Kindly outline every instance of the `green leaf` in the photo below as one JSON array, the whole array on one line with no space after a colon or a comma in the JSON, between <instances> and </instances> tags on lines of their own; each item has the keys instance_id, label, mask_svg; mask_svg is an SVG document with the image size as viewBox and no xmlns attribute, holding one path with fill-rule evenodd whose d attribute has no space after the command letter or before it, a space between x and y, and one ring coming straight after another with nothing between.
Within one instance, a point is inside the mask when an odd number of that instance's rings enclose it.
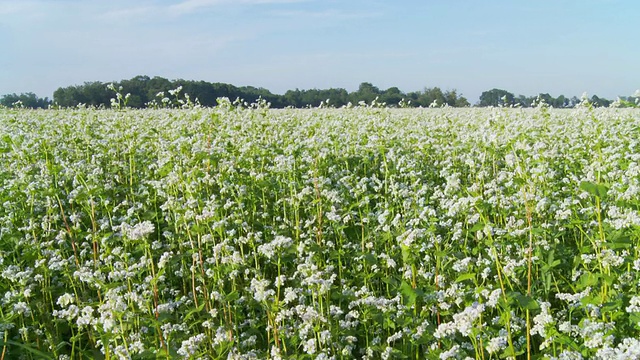
<instances>
[{"instance_id":1,"label":"green leaf","mask_svg":"<svg viewBox=\"0 0 640 360\"><path fill-rule=\"evenodd\" d=\"M403 261L404 264L410 264L412 259L411 252L408 246L401 244L401 248Z\"/></svg>"},{"instance_id":2,"label":"green leaf","mask_svg":"<svg viewBox=\"0 0 640 360\"><path fill-rule=\"evenodd\" d=\"M636 328L636 329L640 329L640 313L636 312L632 312L634 313L630 313L628 318L629 324Z\"/></svg>"},{"instance_id":3,"label":"green leaf","mask_svg":"<svg viewBox=\"0 0 640 360\"><path fill-rule=\"evenodd\" d=\"M576 351L578 351L580 348L575 342L572 338L564 334L557 333L555 336L555 340L560 344L570 348Z\"/></svg>"},{"instance_id":4,"label":"green leaf","mask_svg":"<svg viewBox=\"0 0 640 360\"><path fill-rule=\"evenodd\" d=\"M391 277L385 277L387 276L381 278L381 280L382 282L391 286L395 286L394 287L398 284L398 282L395 278Z\"/></svg>"},{"instance_id":5,"label":"green leaf","mask_svg":"<svg viewBox=\"0 0 640 360\"><path fill-rule=\"evenodd\" d=\"M184 316L183 321L185 322L191 317L200 312L204 309L205 304L203 302L201 305L187 312Z\"/></svg>"},{"instance_id":6,"label":"green leaf","mask_svg":"<svg viewBox=\"0 0 640 360\"><path fill-rule=\"evenodd\" d=\"M0 346L5 346L6 344L10 345L15 346L22 349L35 355L40 359L50 359L54 360L55 358L52 356L37 349L21 343L10 340L4 341L0 340Z\"/></svg>"},{"instance_id":7,"label":"green leaf","mask_svg":"<svg viewBox=\"0 0 640 360\"><path fill-rule=\"evenodd\" d=\"M404 298L407 306L411 306L415 304L417 296L417 295L414 289L407 282L403 281L400 287L400 291Z\"/></svg>"},{"instance_id":8,"label":"green leaf","mask_svg":"<svg viewBox=\"0 0 640 360\"><path fill-rule=\"evenodd\" d=\"M228 302L232 302L236 300L240 297L238 292L237 291L233 291L225 295L225 300Z\"/></svg>"},{"instance_id":9,"label":"green leaf","mask_svg":"<svg viewBox=\"0 0 640 360\"><path fill-rule=\"evenodd\" d=\"M519 355L524 353L524 350L516 351L512 348L509 347L503 351L499 356L502 359L510 358L514 358Z\"/></svg>"},{"instance_id":10,"label":"green leaf","mask_svg":"<svg viewBox=\"0 0 640 360\"><path fill-rule=\"evenodd\" d=\"M612 242L606 244L609 249L614 250L630 248L633 244L633 241L628 237L630 236L621 236L612 240Z\"/></svg>"},{"instance_id":11,"label":"green leaf","mask_svg":"<svg viewBox=\"0 0 640 360\"><path fill-rule=\"evenodd\" d=\"M584 289L591 286L592 287L598 284L599 278L599 274L586 273L582 275L581 275L579 279L577 284L579 289Z\"/></svg>"},{"instance_id":12,"label":"green leaf","mask_svg":"<svg viewBox=\"0 0 640 360\"><path fill-rule=\"evenodd\" d=\"M621 298L611 302L609 302L602 304L601 312L604 313L622 313L621 309L624 309Z\"/></svg>"},{"instance_id":13,"label":"green leaf","mask_svg":"<svg viewBox=\"0 0 640 360\"><path fill-rule=\"evenodd\" d=\"M521 294L522 293L517 292L513 292L509 294L509 298L511 298L515 300L519 308L526 310L535 310L539 309L539 305L536 300L535 300L529 296Z\"/></svg>"},{"instance_id":14,"label":"green leaf","mask_svg":"<svg viewBox=\"0 0 640 360\"><path fill-rule=\"evenodd\" d=\"M471 279L475 279L476 275L477 274L471 273L464 273L466 274L461 274L461 275L457 277L455 281L456 283Z\"/></svg>"},{"instance_id":15,"label":"green leaf","mask_svg":"<svg viewBox=\"0 0 640 360\"><path fill-rule=\"evenodd\" d=\"M377 263L377 259L374 255L370 253L366 253L364 256L364 258L365 262L369 265L372 265Z\"/></svg>"},{"instance_id":16,"label":"green leaf","mask_svg":"<svg viewBox=\"0 0 640 360\"><path fill-rule=\"evenodd\" d=\"M590 182L586 182L584 181L580 183L580 188L585 191L594 196L596 196L602 199L606 197L608 189L605 185L601 184L597 184Z\"/></svg>"}]
</instances>

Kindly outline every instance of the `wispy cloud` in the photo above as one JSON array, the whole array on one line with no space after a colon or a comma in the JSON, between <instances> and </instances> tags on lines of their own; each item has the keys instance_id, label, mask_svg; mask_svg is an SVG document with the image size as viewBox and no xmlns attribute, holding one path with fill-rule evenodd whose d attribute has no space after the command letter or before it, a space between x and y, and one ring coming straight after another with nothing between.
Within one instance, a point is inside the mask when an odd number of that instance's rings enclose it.
<instances>
[{"instance_id":1,"label":"wispy cloud","mask_svg":"<svg viewBox=\"0 0 640 360\"><path fill-rule=\"evenodd\" d=\"M27 0L22 1L8 0L0 0L0 21L5 19L10 20L18 16L24 19L28 18L30 19L37 18L43 15L43 7L36 2Z\"/></svg>"},{"instance_id":2,"label":"wispy cloud","mask_svg":"<svg viewBox=\"0 0 640 360\"><path fill-rule=\"evenodd\" d=\"M332 9L317 11L289 10L273 11L270 14L277 16L299 18L309 18L327 20L348 20L372 18L380 17L384 14L380 12L348 12Z\"/></svg>"},{"instance_id":3,"label":"wispy cloud","mask_svg":"<svg viewBox=\"0 0 640 360\"><path fill-rule=\"evenodd\" d=\"M398 58L408 58L416 55L416 53L407 51L402 52L396 51L363 51L359 52L324 52L322 53L308 54L312 57L320 59L356 59L391 58L389 59Z\"/></svg>"},{"instance_id":4,"label":"wispy cloud","mask_svg":"<svg viewBox=\"0 0 640 360\"><path fill-rule=\"evenodd\" d=\"M101 17L110 20L124 20L132 18L138 18L151 16L156 15L161 12L161 8L156 6L136 6L138 7L124 8L119 8L114 10L108 11L101 15Z\"/></svg>"},{"instance_id":5,"label":"wispy cloud","mask_svg":"<svg viewBox=\"0 0 640 360\"><path fill-rule=\"evenodd\" d=\"M296 3L308 0L186 0L176 4L172 5L168 8L172 13L179 14L191 13L202 9L211 8L220 5L252 5L271 4Z\"/></svg>"},{"instance_id":6,"label":"wispy cloud","mask_svg":"<svg viewBox=\"0 0 640 360\"><path fill-rule=\"evenodd\" d=\"M26 1L0 1L0 16L10 15L18 13L26 12L33 7L31 3Z\"/></svg>"}]
</instances>

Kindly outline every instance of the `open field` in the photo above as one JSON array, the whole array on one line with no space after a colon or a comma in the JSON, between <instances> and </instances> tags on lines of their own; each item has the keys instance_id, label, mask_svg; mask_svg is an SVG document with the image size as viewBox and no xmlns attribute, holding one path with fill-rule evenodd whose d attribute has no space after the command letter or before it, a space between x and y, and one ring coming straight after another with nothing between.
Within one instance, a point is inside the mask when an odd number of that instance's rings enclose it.
<instances>
[{"instance_id":1,"label":"open field","mask_svg":"<svg viewBox=\"0 0 640 360\"><path fill-rule=\"evenodd\" d=\"M180 358L417 359L579 358L624 359L640 357L640 111L631 109L388 109L370 108L293 110L243 109L221 106L213 109L157 110L0 110L0 348L4 359Z\"/></svg>"}]
</instances>

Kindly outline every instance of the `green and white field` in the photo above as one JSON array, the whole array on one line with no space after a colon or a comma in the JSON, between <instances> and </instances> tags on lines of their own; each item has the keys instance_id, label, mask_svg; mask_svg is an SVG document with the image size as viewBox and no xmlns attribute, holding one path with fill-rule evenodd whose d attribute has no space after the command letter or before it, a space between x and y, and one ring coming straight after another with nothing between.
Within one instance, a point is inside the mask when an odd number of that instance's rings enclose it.
<instances>
[{"instance_id":1,"label":"green and white field","mask_svg":"<svg viewBox=\"0 0 640 360\"><path fill-rule=\"evenodd\" d=\"M340 109L270 110L262 107L236 108L227 103L215 108L136 110L0 110L0 359L138 359L142 358L285 359L503 359L627 359L640 357L640 111L633 109L433 109L390 109L362 107Z\"/></svg>"}]
</instances>

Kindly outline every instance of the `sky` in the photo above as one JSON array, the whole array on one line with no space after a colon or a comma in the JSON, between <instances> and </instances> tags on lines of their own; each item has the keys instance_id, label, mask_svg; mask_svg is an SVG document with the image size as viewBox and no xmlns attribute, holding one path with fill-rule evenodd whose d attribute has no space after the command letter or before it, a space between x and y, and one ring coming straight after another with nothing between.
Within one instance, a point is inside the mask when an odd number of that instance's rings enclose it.
<instances>
[{"instance_id":1,"label":"sky","mask_svg":"<svg viewBox=\"0 0 640 360\"><path fill-rule=\"evenodd\" d=\"M544 93L578 97L585 92L610 99L632 95L640 86L640 1L634 0L387 0L19 0L0 0L0 94L31 92L50 99L57 88L93 81L112 82L143 75L264 87L279 95L291 89L343 88L354 92L362 82L369 82L383 90L395 86L406 93L436 86L444 90L455 89L474 104L483 91L497 88L528 96Z\"/></svg>"}]
</instances>

